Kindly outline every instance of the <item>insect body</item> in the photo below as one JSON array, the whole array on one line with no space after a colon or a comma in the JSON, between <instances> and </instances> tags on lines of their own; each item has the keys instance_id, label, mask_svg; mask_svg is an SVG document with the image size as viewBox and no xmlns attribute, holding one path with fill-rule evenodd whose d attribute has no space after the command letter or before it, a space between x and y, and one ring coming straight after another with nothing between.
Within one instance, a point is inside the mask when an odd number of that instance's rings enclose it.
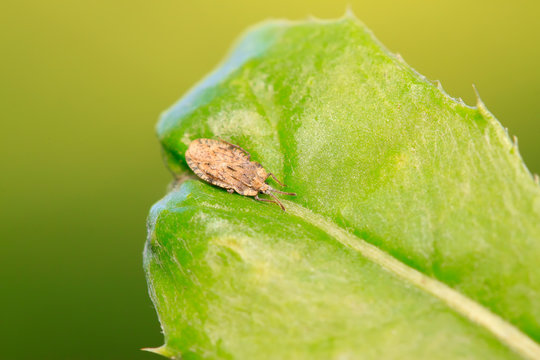
<instances>
[{"instance_id":1,"label":"insect body","mask_svg":"<svg viewBox=\"0 0 540 360\"><path fill-rule=\"evenodd\" d=\"M236 192L239 194L247 196L254 196L256 200L276 203L285 211L284 205L271 193L277 193L295 196L295 193L282 192L274 189L265 182L270 176L282 186L286 186L276 179L274 175L266 171L261 164L252 161L249 153L240 147L222 140L206 139L195 139L189 146L185 154L186 161L195 174L204 180L212 184L226 189L230 193ZM264 199L257 197L259 193L267 194L275 200Z\"/></svg>"}]
</instances>

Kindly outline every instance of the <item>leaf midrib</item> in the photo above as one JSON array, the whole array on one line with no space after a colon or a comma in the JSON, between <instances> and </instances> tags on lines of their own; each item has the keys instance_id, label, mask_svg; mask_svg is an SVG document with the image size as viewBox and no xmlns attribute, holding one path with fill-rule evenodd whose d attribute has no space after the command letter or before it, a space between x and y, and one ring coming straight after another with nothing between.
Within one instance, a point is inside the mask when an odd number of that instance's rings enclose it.
<instances>
[{"instance_id":1,"label":"leaf midrib","mask_svg":"<svg viewBox=\"0 0 540 360\"><path fill-rule=\"evenodd\" d=\"M452 309L469 320L484 328L491 333L504 344L523 357L530 360L540 359L540 345L516 327L480 304L458 292L442 282L430 277L400 261L379 248L348 232L331 221L294 202L282 200L285 204L289 214L300 218L327 233L343 245L356 251L369 260L377 264L387 271L427 293L439 299Z\"/></svg>"}]
</instances>

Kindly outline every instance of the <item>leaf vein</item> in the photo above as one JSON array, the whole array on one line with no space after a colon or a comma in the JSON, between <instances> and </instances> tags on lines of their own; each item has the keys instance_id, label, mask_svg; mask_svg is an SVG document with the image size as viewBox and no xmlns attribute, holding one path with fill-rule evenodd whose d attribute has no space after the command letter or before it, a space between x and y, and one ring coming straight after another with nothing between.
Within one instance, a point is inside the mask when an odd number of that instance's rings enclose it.
<instances>
[{"instance_id":1,"label":"leaf vein","mask_svg":"<svg viewBox=\"0 0 540 360\"><path fill-rule=\"evenodd\" d=\"M329 234L342 244L361 253L365 257L377 264L390 273L412 284L431 295L436 297L456 312L490 332L504 344L523 357L530 360L540 359L540 345L533 340L516 327L488 309L445 284L405 264L377 247L350 233L320 215L316 214L300 205L289 201L285 201L287 205L287 209L290 214L299 217Z\"/></svg>"}]
</instances>

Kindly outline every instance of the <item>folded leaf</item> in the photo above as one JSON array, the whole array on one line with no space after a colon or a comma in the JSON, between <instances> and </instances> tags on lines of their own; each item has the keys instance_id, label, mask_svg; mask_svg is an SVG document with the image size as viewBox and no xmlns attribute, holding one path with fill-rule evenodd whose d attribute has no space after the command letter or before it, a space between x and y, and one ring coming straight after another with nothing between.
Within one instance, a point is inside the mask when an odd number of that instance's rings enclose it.
<instances>
[{"instance_id":1,"label":"folded leaf","mask_svg":"<svg viewBox=\"0 0 540 360\"><path fill-rule=\"evenodd\" d=\"M349 16L337 21L269 22L247 33L226 62L164 114L157 128L169 167L181 178L190 173L183 156L190 142L198 137L223 138L251 152L253 158L287 184L299 196L284 203L288 211L284 213L276 206L233 194L194 179L182 182L152 209L149 219L149 235L144 257L149 288L164 331L166 344L154 351L172 358L195 359L372 359L540 358L540 192L506 133L481 102L474 108L455 100L385 50L357 20Z\"/></svg>"}]
</instances>

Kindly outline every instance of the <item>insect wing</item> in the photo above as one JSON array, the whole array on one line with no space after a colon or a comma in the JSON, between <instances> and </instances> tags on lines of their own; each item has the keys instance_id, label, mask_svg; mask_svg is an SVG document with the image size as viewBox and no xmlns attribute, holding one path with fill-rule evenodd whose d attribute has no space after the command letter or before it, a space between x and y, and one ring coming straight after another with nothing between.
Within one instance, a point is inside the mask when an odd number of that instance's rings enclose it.
<instances>
[{"instance_id":1,"label":"insect wing","mask_svg":"<svg viewBox=\"0 0 540 360\"><path fill-rule=\"evenodd\" d=\"M216 160L228 163L244 163L250 161L249 154L240 148L231 144L227 143L223 141L215 140L210 140L212 143L213 153Z\"/></svg>"},{"instance_id":2,"label":"insect wing","mask_svg":"<svg viewBox=\"0 0 540 360\"><path fill-rule=\"evenodd\" d=\"M227 189L232 188L231 184L227 183L223 175L219 169L214 164L207 162L199 162L192 159L187 160L189 166L194 172L197 176L206 181L214 185Z\"/></svg>"},{"instance_id":3,"label":"insect wing","mask_svg":"<svg viewBox=\"0 0 540 360\"><path fill-rule=\"evenodd\" d=\"M240 194L248 196L253 196L257 194L259 190L254 189L253 182L253 177L254 175L252 167L252 163L247 163L229 164L225 164L220 172L223 177L224 181L232 185L235 190Z\"/></svg>"},{"instance_id":4,"label":"insect wing","mask_svg":"<svg viewBox=\"0 0 540 360\"><path fill-rule=\"evenodd\" d=\"M223 188L236 190L240 194L252 196L256 194L258 189L253 189L253 181L257 174L257 166L261 166L249 160L249 155L246 151L239 147L220 140L206 139L197 139L191 143L186 154L186 160L190 168L194 171L197 176L210 183Z\"/></svg>"}]
</instances>

